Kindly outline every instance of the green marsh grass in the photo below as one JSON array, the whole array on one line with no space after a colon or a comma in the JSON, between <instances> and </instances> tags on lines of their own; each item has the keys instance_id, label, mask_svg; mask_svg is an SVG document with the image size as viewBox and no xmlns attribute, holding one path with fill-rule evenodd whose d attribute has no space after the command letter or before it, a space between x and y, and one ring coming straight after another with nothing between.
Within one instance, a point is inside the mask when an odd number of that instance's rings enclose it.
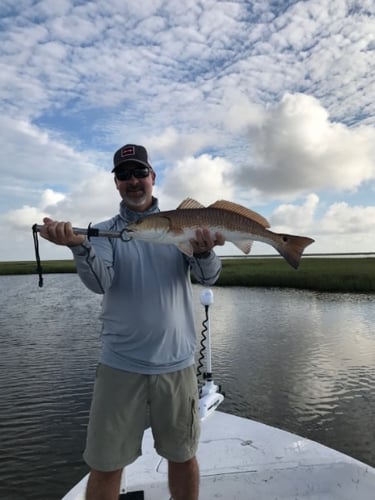
<instances>
[{"instance_id":1,"label":"green marsh grass","mask_svg":"<svg viewBox=\"0 0 375 500\"><path fill-rule=\"evenodd\" d=\"M7 262L0 262L0 275L7 275L30 274L37 274L37 264L33 261L16 261L12 262L11 261ZM42 262L43 274L56 273L75 273L76 271L75 262L72 260L48 260Z\"/></svg>"},{"instance_id":2,"label":"green marsh grass","mask_svg":"<svg viewBox=\"0 0 375 500\"><path fill-rule=\"evenodd\" d=\"M223 269L216 286L274 287L283 287L338 292L359 292L370 293L375 292L375 257L303 257L298 270L291 268L282 258L276 257L255 257L222 258ZM20 261L16 262L0 262L0 275L25 274L36 274L36 264L32 261ZM43 274L54 273L75 273L75 267L74 260L51 260L42 262Z\"/></svg>"},{"instance_id":3,"label":"green marsh grass","mask_svg":"<svg viewBox=\"0 0 375 500\"><path fill-rule=\"evenodd\" d=\"M264 258L248 257L236 259L223 259L223 268L218 284L226 286L279 287L298 288L324 291L343 292L375 292L375 259L371 257L352 258L306 257L302 259L298 270L291 268L282 258L276 257Z\"/></svg>"}]
</instances>

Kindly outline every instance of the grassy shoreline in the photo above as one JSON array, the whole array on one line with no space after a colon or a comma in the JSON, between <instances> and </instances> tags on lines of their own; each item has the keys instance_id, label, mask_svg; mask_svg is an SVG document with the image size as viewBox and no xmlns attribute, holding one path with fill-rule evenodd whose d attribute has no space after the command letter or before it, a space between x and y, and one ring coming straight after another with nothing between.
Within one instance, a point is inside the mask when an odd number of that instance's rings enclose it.
<instances>
[{"instance_id":1,"label":"grassy shoreline","mask_svg":"<svg viewBox=\"0 0 375 500\"><path fill-rule=\"evenodd\" d=\"M370 293L375 292L375 257L304 257L297 271L293 269L282 259L278 257L262 257L251 256L236 258L222 258L223 269L216 286L273 287L281 287L305 289L332 292L355 292ZM13 262L0 262L0 275L36 274L36 264L32 261L17 261ZM50 260L42 262L43 274L56 273L76 273L74 260Z\"/></svg>"}]
</instances>

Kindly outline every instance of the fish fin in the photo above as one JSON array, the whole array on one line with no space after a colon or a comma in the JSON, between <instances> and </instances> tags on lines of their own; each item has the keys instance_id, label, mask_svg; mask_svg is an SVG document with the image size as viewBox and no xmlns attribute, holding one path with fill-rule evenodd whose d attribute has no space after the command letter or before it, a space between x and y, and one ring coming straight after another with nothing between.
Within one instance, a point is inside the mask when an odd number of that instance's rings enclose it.
<instances>
[{"instance_id":1,"label":"fish fin","mask_svg":"<svg viewBox=\"0 0 375 500\"><path fill-rule=\"evenodd\" d=\"M193 255L193 248L190 242L189 241L185 242L181 242L177 244L177 246L181 252L190 257L194 256Z\"/></svg>"},{"instance_id":2,"label":"fish fin","mask_svg":"<svg viewBox=\"0 0 375 500\"><path fill-rule=\"evenodd\" d=\"M224 209L236 213L254 221L255 221L261 225L265 228L269 228L270 226L269 222L265 218L259 214L241 205L225 200L219 200L209 206L209 208L215 208Z\"/></svg>"},{"instance_id":3,"label":"fish fin","mask_svg":"<svg viewBox=\"0 0 375 500\"><path fill-rule=\"evenodd\" d=\"M232 243L244 253L247 254L249 254L251 250L253 242L252 240L241 240L239 241L232 241Z\"/></svg>"},{"instance_id":4,"label":"fish fin","mask_svg":"<svg viewBox=\"0 0 375 500\"><path fill-rule=\"evenodd\" d=\"M297 269L303 252L306 247L315 241L311 238L307 237L284 234L278 234L281 238L278 244L274 245L276 249L280 254L293 268Z\"/></svg>"},{"instance_id":5,"label":"fish fin","mask_svg":"<svg viewBox=\"0 0 375 500\"><path fill-rule=\"evenodd\" d=\"M188 199L183 200L177 208L178 209L193 209L204 208L206 207L197 201L191 198L186 198Z\"/></svg>"}]
</instances>

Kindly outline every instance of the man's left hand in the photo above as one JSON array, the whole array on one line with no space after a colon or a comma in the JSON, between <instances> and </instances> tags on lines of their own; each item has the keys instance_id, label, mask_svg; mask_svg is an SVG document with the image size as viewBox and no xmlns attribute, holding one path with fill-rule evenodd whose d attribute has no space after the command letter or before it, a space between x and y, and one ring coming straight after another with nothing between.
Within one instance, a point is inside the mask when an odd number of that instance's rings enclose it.
<instances>
[{"instance_id":1,"label":"man's left hand","mask_svg":"<svg viewBox=\"0 0 375 500\"><path fill-rule=\"evenodd\" d=\"M198 229L196 232L196 238L190 240L191 246L192 244L194 254L198 254L207 252L211 251L214 246L218 245L222 246L225 242L224 236L220 233L216 233L213 237L209 229Z\"/></svg>"}]
</instances>

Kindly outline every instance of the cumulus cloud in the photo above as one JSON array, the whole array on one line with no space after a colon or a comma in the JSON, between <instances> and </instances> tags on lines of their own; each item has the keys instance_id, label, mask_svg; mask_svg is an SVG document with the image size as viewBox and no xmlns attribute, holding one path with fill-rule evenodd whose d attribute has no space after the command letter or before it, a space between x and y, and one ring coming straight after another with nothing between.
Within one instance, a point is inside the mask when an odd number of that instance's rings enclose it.
<instances>
[{"instance_id":1,"label":"cumulus cloud","mask_svg":"<svg viewBox=\"0 0 375 500\"><path fill-rule=\"evenodd\" d=\"M0 187L0 207L4 210L26 204L39 204L39 198L44 191L49 188L54 191L67 192L83 179L93 177L100 169L99 163L104 163L105 154L100 151L94 152L88 149L84 150L73 140L69 142L55 132L38 126L26 121L2 116L0 120L0 127L2 131L0 135L0 148L2 152L2 157L0 165L1 182ZM108 157L106 161L110 164Z\"/></svg>"},{"instance_id":2,"label":"cumulus cloud","mask_svg":"<svg viewBox=\"0 0 375 500\"><path fill-rule=\"evenodd\" d=\"M152 153L152 155L159 155L172 161L176 158L176 151L180 159L190 155L194 155L196 152L208 147L215 142L215 133L210 131L206 134L202 134L198 132L184 133L180 133L173 127L167 127L166 129L156 136L145 137L145 142L147 143L147 147Z\"/></svg>"},{"instance_id":3,"label":"cumulus cloud","mask_svg":"<svg viewBox=\"0 0 375 500\"><path fill-rule=\"evenodd\" d=\"M41 209L50 207L56 205L66 198L64 194L56 192L51 189L47 189L45 190L44 190L41 197L40 205Z\"/></svg>"},{"instance_id":4,"label":"cumulus cloud","mask_svg":"<svg viewBox=\"0 0 375 500\"><path fill-rule=\"evenodd\" d=\"M113 152L125 142L145 143L158 174L156 190L164 208L173 208L188 195L206 204L223 197L243 204L264 214L278 226L321 232L319 243L329 249L340 244L328 234L351 235L352 246L362 244L352 236L359 235L371 212L375 159L374 42L373 9L369 0L352 5L344 0L323 3L312 0L290 2L190 0L181 3L150 0L143 1L141 10L136 3L113 0L91 2L23 0L22 5L7 0L1 4L2 40L0 59L0 146L2 153L0 164L0 223L19 227L44 214L81 224L109 217L117 210L118 198L110 171ZM1 255L16 256L4 242L0 248Z\"/></svg>"},{"instance_id":5,"label":"cumulus cloud","mask_svg":"<svg viewBox=\"0 0 375 500\"><path fill-rule=\"evenodd\" d=\"M11 210L3 215L2 220L6 223L14 230L20 229L22 230L29 229L36 223L42 224L42 219L48 215L48 210L52 207L57 205L65 199L65 195L54 191L50 189L46 189L41 195L39 204L37 207L25 205L22 208Z\"/></svg>"},{"instance_id":6,"label":"cumulus cloud","mask_svg":"<svg viewBox=\"0 0 375 500\"><path fill-rule=\"evenodd\" d=\"M86 226L91 222L97 222L111 217L118 212L118 207L120 199L114 183L113 174L104 171L100 171L95 175L90 178L84 180L80 183L61 201L53 206L48 207L51 216L59 220L69 220L75 225L82 225Z\"/></svg>"},{"instance_id":7,"label":"cumulus cloud","mask_svg":"<svg viewBox=\"0 0 375 500\"><path fill-rule=\"evenodd\" d=\"M188 197L193 198L205 205L214 202L215 200L224 198L231 199L233 195L232 189L225 180L225 173L231 169L231 165L225 160L205 154L197 158L191 157L187 157L181 160L174 166L170 167L161 187L158 191L163 207L174 208L184 199Z\"/></svg>"},{"instance_id":8,"label":"cumulus cloud","mask_svg":"<svg viewBox=\"0 0 375 500\"><path fill-rule=\"evenodd\" d=\"M310 190L329 189L339 191L356 189L365 182L375 178L375 159L374 155L375 129L364 125L350 128L340 123L330 121L328 113L316 98L302 94L286 94L279 103L267 110L258 126L250 128L249 138L253 161L251 165L244 165L237 174L237 181L242 184L252 185L262 192L278 196L299 195Z\"/></svg>"},{"instance_id":9,"label":"cumulus cloud","mask_svg":"<svg viewBox=\"0 0 375 500\"><path fill-rule=\"evenodd\" d=\"M294 231L304 231L308 230L312 227L319 202L319 197L313 193L306 197L305 201L301 204L281 204L273 211L270 217L270 221L273 228L276 227L279 232L290 232L292 227Z\"/></svg>"},{"instance_id":10,"label":"cumulus cloud","mask_svg":"<svg viewBox=\"0 0 375 500\"><path fill-rule=\"evenodd\" d=\"M367 238L372 235L373 231L375 216L375 206L350 206L345 202L336 202L329 207L321 221L321 230L323 233L332 235L343 234L351 235L360 233Z\"/></svg>"},{"instance_id":11,"label":"cumulus cloud","mask_svg":"<svg viewBox=\"0 0 375 500\"><path fill-rule=\"evenodd\" d=\"M33 207L25 205L25 206L19 209L14 210L5 215L3 218L9 225L12 231L19 229L31 229L32 225L38 222L42 224L42 218L48 214L37 207Z\"/></svg>"}]
</instances>

